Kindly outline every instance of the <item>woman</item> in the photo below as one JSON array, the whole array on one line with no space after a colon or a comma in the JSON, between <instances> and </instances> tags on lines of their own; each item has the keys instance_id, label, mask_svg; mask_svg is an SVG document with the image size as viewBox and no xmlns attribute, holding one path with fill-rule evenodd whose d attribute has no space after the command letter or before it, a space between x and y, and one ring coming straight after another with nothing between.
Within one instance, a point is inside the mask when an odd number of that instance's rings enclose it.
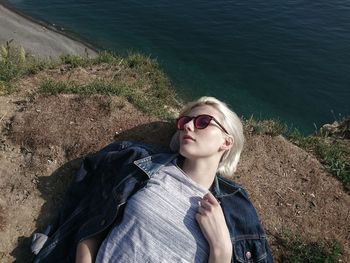
<instances>
[{"instance_id":1,"label":"woman","mask_svg":"<svg viewBox=\"0 0 350 263\"><path fill-rule=\"evenodd\" d=\"M78 239L72 244L77 244L75 262L273 262L263 229L256 213L244 189L221 176L232 176L236 169L243 146L244 139L242 125L238 117L223 102L211 97L203 97L187 105L181 113L177 121L177 131L172 139L170 147L175 153L161 153L142 144L130 144L117 150L111 146L107 147L84 164L82 176L78 174L76 182L82 181L99 189L109 189L105 195L105 206L111 203L111 208L106 211L97 206L90 213L94 219L86 219L84 225L74 232ZM90 166L90 174L97 174L108 179L88 183L86 181L97 180L92 176L86 176L86 166ZM78 203L95 202L95 198L87 199L80 196ZM98 227L96 218L100 218L104 218ZM108 196L114 196L112 202ZM45 254L51 254L48 248Z\"/></svg>"}]
</instances>

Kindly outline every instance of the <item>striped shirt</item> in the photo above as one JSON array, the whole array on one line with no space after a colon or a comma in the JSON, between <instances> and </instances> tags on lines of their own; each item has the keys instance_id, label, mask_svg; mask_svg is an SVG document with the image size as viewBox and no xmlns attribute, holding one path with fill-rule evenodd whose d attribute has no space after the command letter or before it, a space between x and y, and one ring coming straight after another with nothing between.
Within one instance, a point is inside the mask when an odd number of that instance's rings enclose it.
<instances>
[{"instance_id":1,"label":"striped shirt","mask_svg":"<svg viewBox=\"0 0 350 263\"><path fill-rule=\"evenodd\" d=\"M97 257L96 262L207 262L209 255L209 246L196 221L195 214L197 213L200 200L208 191L184 174L182 170L176 166L176 161L173 162L159 170L148 182L146 186L131 197L128 201L125 208L122 221L112 229L107 237L103 242L99 250Z\"/></svg>"}]
</instances>

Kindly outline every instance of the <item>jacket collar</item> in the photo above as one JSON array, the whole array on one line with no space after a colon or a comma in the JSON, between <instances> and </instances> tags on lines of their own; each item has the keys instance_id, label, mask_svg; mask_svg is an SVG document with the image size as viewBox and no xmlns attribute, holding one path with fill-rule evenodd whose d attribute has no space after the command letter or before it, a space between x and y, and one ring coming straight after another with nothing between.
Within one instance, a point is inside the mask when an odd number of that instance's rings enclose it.
<instances>
[{"instance_id":1,"label":"jacket collar","mask_svg":"<svg viewBox=\"0 0 350 263\"><path fill-rule=\"evenodd\" d=\"M233 181L219 175L217 175L214 180L213 186L211 191L212 191L214 196L219 199L223 198L224 197L236 194L236 193L241 192L241 187L235 183Z\"/></svg>"},{"instance_id":2,"label":"jacket collar","mask_svg":"<svg viewBox=\"0 0 350 263\"><path fill-rule=\"evenodd\" d=\"M178 154L172 153L159 153L161 154L156 154L134 161L134 164L138 167L143 171L144 171L149 178L153 176L156 173L165 165L172 161L172 160L178 156Z\"/></svg>"}]
</instances>

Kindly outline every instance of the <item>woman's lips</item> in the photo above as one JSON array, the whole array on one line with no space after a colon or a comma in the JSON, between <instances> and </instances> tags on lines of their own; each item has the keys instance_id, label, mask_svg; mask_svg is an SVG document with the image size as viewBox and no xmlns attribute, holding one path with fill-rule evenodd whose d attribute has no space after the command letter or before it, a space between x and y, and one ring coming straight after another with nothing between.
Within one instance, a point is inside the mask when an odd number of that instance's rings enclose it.
<instances>
[{"instance_id":1,"label":"woman's lips","mask_svg":"<svg viewBox=\"0 0 350 263\"><path fill-rule=\"evenodd\" d=\"M190 140L195 141L195 139L188 135L184 135L183 138L184 142L186 140Z\"/></svg>"}]
</instances>

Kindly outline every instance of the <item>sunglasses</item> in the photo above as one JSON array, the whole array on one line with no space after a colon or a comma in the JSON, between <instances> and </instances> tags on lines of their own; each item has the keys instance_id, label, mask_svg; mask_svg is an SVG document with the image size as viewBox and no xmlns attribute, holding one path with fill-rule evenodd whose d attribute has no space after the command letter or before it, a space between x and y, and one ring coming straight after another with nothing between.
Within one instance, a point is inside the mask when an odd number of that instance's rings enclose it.
<instances>
[{"instance_id":1,"label":"sunglasses","mask_svg":"<svg viewBox=\"0 0 350 263\"><path fill-rule=\"evenodd\" d=\"M184 130L185 127L184 126L192 120L194 120L194 127L197 129L205 129L209 125L212 120L226 133L229 134L225 128L212 116L203 114L194 117L188 116L182 116L177 119L177 129L180 130Z\"/></svg>"}]
</instances>

